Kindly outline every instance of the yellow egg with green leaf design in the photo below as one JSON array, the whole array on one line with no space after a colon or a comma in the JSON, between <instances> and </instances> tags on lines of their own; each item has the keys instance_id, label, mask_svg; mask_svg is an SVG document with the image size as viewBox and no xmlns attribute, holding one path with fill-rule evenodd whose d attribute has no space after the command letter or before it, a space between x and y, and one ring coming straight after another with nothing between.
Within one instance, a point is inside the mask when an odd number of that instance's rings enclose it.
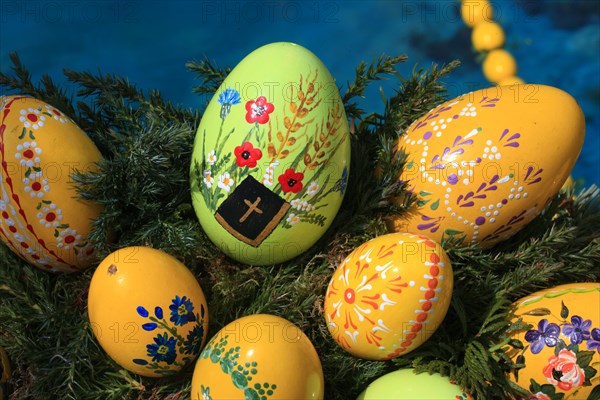
<instances>
[{"instance_id":1,"label":"yellow egg with green leaf design","mask_svg":"<svg viewBox=\"0 0 600 400\"><path fill-rule=\"evenodd\" d=\"M323 235L334 219L344 196L350 162L350 143L348 122L336 83L323 63L310 51L296 44L282 42L265 45L245 57L231 72L216 92L204 113L196 135L190 171L193 204L200 223L211 240L227 255L244 263L262 265L284 262L306 251Z\"/></svg>"}]
</instances>

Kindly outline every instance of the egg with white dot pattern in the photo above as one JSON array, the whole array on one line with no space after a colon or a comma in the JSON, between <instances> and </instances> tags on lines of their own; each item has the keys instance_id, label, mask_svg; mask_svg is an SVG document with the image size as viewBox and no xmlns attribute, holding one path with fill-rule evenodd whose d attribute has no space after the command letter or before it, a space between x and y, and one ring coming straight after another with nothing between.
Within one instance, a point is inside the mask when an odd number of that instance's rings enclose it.
<instances>
[{"instance_id":1,"label":"egg with white dot pattern","mask_svg":"<svg viewBox=\"0 0 600 400\"><path fill-rule=\"evenodd\" d=\"M60 272L74 272L91 266L95 260L93 245L87 240L92 221L96 219L101 211L101 206L79 198L72 175L74 171L87 172L96 170L101 154L90 138L65 113L50 105L31 97L17 95L13 96L0 96L0 239L14 252L31 265L47 271Z\"/></svg>"},{"instance_id":2,"label":"egg with white dot pattern","mask_svg":"<svg viewBox=\"0 0 600 400\"><path fill-rule=\"evenodd\" d=\"M449 234L464 237L463 244L477 243L487 248L511 237L537 216L557 193L568 177L582 148L585 128L584 116L580 107L570 95L559 89L550 86L526 84L483 89L460 96L433 109L408 127L405 134L398 140L397 148L409 154L408 163L399 179L408 182L408 188L418 198L415 210L404 215L388 218L388 229L395 232L410 231L425 234L438 241Z\"/></svg>"}]
</instances>

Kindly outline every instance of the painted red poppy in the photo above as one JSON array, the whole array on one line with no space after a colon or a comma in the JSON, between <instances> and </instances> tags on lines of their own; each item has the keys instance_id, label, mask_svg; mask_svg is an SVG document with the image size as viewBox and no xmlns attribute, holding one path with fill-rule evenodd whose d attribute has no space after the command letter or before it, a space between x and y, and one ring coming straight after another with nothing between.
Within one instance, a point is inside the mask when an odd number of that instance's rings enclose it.
<instances>
[{"instance_id":1,"label":"painted red poppy","mask_svg":"<svg viewBox=\"0 0 600 400\"><path fill-rule=\"evenodd\" d=\"M274 106L272 103L268 103L264 96L259 96L255 101L251 100L247 102L245 107L247 111L246 116L246 121L249 123L253 123L257 122L260 124L266 124L269 120L269 114L274 111Z\"/></svg>"},{"instance_id":2,"label":"painted red poppy","mask_svg":"<svg viewBox=\"0 0 600 400\"><path fill-rule=\"evenodd\" d=\"M304 174L300 172L296 172L291 168L286 170L283 174L278 177L278 180L282 187L283 192L288 192L297 193L301 190L303 186L302 181L304 177Z\"/></svg>"},{"instance_id":3,"label":"painted red poppy","mask_svg":"<svg viewBox=\"0 0 600 400\"><path fill-rule=\"evenodd\" d=\"M238 146L234 149L234 153L238 167L247 167L252 168L256 167L257 163L262 157L262 153L260 149L254 148L250 142L245 142L242 146Z\"/></svg>"}]
</instances>

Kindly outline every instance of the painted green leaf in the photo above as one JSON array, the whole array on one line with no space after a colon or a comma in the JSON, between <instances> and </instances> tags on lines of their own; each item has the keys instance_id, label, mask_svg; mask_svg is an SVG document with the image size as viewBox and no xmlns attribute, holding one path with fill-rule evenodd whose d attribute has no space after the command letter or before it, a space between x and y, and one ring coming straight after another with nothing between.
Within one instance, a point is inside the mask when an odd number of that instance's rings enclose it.
<instances>
[{"instance_id":1,"label":"painted green leaf","mask_svg":"<svg viewBox=\"0 0 600 400\"><path fill-rule=\"evenodd\" d=\"M420 190L419 195L424 197L427 196L431 195L433 193L425 191L421 191Z\"/></svg>"},{"instance_id":2,"label":"painted green leaf","mask_svg":"<svg viewBox=\"0 0 600 400\"><path fill-rule=\"evenodd\" d=\"M565 305L564 302L561 301L561 313L560 311L561 318L565 319L567 318L569 314L569 310L568 309Z\"/></svg>"},{"instance_id":3,"label":"painted green leaf","mask_svg":"<svg viewBox=\"0 0 600 400\"><path fill-rule=\"evenodd\" d=\"M430 208L433 210L437 210L438 206L439 208L440 199L437 200L433 203L431 204Z\"/></svg>"},{"instance_id":4,"label":"painted green leaf","mask_svg":"<svg viewBox=\"0 0 600 400\"><path fill-rule=\"evenodd\" d=\"M429 202L431 201L429 200L419 200L418 199L417 204L419 207L423 207L425 205Z\"/></svg>"},{"instance_id":5,"label":"painted green leaf","mask_svg":"<svg viewBox=\"0 0 600 400\"><path fill-rule=\"evenodd\" d=\"M546 316L551 314L551 311L547 308L536 308L525 313L522 315L533 316Z\"/></svg>"},{"instance_id":6,"label":"painted green leaf","mask_svg":"<svg viewBox=\"0 0 600 400\"><path fill-rule=\"evenodd\" d=\"M248 380L247 379L242 373L238 371L234 371L231 375L232 381L234 385L235 386L239 389L242 389L247 388L248 384Z\"/></svg>"},{"instance_id":7,"label":"painted green leaf","mask_svg":"<svg viewBox=\"0 0 600 400\"><path fill-rule=\"evenodd\" d=\"M600 400L600 384L599 384L594 387L587 400Z\"/></svg>"},{"instance_id":8,"label":"painted green leaf","mask_svg":"<svg viewBox=\"0 0 600 400\"><path fill-rule=\"evenodd\" d=\"M593 358L595 353L595 351L580 351L577 355L577 364L582 368L588 367Z\"/></svg>"},{"instance_id":9,"label":"painted green leaf","mask_svg":"<svg viewBox=\"0 0 600 400\"><path fill-rule=\"evenodd\" d=\"M225 359L221 359L220 366L223 372L230 375L233 369L233 363L231 359L227 359L223 358Z\"/></svg>"},{"instance_id":10,"label":"painted green leaf","mask_svg":"<svg viewBox=\"0 0 600 400\"><path fill-rule=\"evenodd\" d=\"M248 388L244 390L244 400L259 400L261 399L259 395L255 390L251 388Z\"/></svg>"},{"instance_id":11,"label":"painted green leaf","mask_svg":"<svg viewBox=\"0 0 600 400\"><path fill-rule=\"evenodd\" d=\"M457 230L451 229L447 229L445 232L445 234L450 235L454 235L461 234L464 232Z\"/></svg>"}]
</instances>

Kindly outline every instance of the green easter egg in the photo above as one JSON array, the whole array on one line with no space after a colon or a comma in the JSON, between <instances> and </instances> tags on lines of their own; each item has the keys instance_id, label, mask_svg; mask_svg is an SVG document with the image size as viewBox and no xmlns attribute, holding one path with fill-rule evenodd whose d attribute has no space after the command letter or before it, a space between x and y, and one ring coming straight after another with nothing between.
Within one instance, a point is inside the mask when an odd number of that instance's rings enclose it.
<instances>
[{"instance_id":1,"label":"green easter egg","mask_svg":"<svg viewBox=\"0 0 600 400\"><path fill-rule=\"evenodd\" d=\"M267 265L286 261L305 252L324 234L338 212L344 196L350 163L350 143L348 121L336 83L325 66L312 52L296 44L281 42L263 46L246 56L231 72L219 88L205 110L196 135L190 170L192 201L198 218L207 235L225 254L238 261L256 265Z\"/></svg>"},{"instance_id":2,"label":"green easter egg","mask_svg":"<svg viewBox=\"0 0 600 400\"><path fill-rule=\"evenodd\" d=\"M357 400L468 400L472 399L470 395L465 392L457 385L449 381L449 379L438 374L429 374L427 373L415 374L414 369L403 369L386 374L373 382L358 396Z\"/></svg>"}]
</instances>

